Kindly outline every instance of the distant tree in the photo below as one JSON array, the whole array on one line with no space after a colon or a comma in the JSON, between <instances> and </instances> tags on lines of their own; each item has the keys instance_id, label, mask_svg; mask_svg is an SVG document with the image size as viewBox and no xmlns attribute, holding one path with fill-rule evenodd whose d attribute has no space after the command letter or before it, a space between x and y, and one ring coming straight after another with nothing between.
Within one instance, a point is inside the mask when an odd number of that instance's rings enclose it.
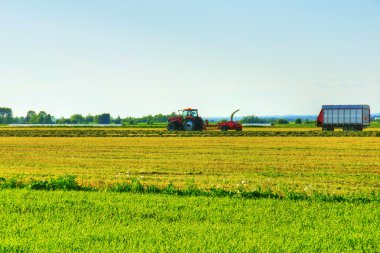
<instances>
[{"instance_id":1,"label":"distant tree","mask_svg":"<svg viewBox=\"0 0 380 253\"><path fill-rule=\"evenodd\" d=\"M295 124L302 124L302 120L299 118L295 120Z\"/></svg>"},{"instance_id":2,"label":"distant tree","mask_svg":"<svg viewBox=\"0 0 380 253\"><path fill-rule=\"evenodd\" d=\"M135 125L136 123L135 118L131 117L126 117L128 118L124 118L122 121L122 124L127 125L127 124L131 125Z\"/></svg>"},{"instance_id":3,"label":"distant tree","mask_svg":"<svg viewBox=\"0 0 380 253\"><path fill-rule=\"evenodd\" d=\"M27 116L25 118L26 123L32 124L37 122L37 115L35 111L31 110L27 112Z\"/></svg>"},{"instance_id":4,"label":"distant tree","mask_svg":"<svg viewBox=\"0 0 380 253\"><path fill-rule=\"evenodd\" d=\"M93 116L89 114L85 117L85 123L93 123L94 121L94 116Z\"/></svg>"},{"instance_id":5,"label":"distant tree","mask_svg":"<svg viewBox=\"0 0 380 253\"><path fill-rule=\"evenodd\" d=\"M239 122L244 123L265 123L269 121L265 119L262 119L254 115L250 115L248 116L244 116L242 120Z\"/></svg>"},{"instance_id":6,"label":"distant tree","mask_svg":"<svg viewBox=\"0 0 380 253\"><path fill-rule=\"evenodd\" d=\"M279 119L275 122L278 124L289 124L289 121L285 119Z\"/></svg>"},{"instance_id":7,"label":"distant tree","mask_svg":"<svg viewBox=\"0 0 380 253\"><path fill-rule=\"evenodd\" d=\"M75 114L70 117L70 122L73 124L83 124L85 122L85 118L80 114Z\"/></svg>"},{"instance_id":8,"label":"distant tree","mask_svg":"<svg viewBox=\"0 0 380 253\"><path fill-rule=\"evenodd\" d=\"M46 112L42 111L41 110L37 116L37 123L40 124L44 124L46 120L47 114Z\"/></svg>"},{"instance_id":9,"label":"distant tree","mask_svg":"<svg viewBox=\"0 0 380 253\"><path fill-rule=\"evenodd\" d=\"M110 124L111 122L111 117L109 113L102 113L104 114L96 115L94 119L95 121L95 123L100 124Z\"/></svg>"},{"instance_id":10,"label":"distant tree","mask_svg":"<svg viewBox=\"0 0 380 253\"><path fill-rule=\"evenodd\" d=\"M23 117L13 117L12 123L17 124L25 124L26 122L25 123L25 118Z\"/></svg>"},{"instance_id":11,"label":"distant tree","mask_svg":"<svg viewBox=\"0 0 380 253\"><path fill-rule=\"evenodd\" d=\"M148 118L146 122L146 124L150 125L154 124L154 122L152 118Z\"/></svg>"},{"instance_id":12,"label":"distant tree","mask_svg":"<svg viewBox=\"0 0 380 253\"><path fill-rule=\"evenodd\" d=\"M13 115L12 109L11 108L1 107L0 110L0 124L8 124L12 123Z\"/></svg>"},{"instance_id":13,"label":"distant tree","mask_svg":"<svg viewBox=\"0 0 380 253\"><path fill-rule=\"evenodd\" d=\"M303 123L304 124L309 124L313 123L311 120L307 119L305 119Z\"/></svg>"},{"instance_id":14,"label":"distant tree","mask_svg":"<svg viewBox=\"0 0 380 253\"><path fill-rule=\"evenodd\" d=\"M49 114L47 114L47 115L44 122L46 124L52 124L53 122L53 117Z\"/></svg>"},{"instance_id":15,"label":"distant tree","mask_svg":"<svg viewBox=\"0 0 380 253\"><path fill-rule=\"evenodd\" d=\"M122 118L121 120L120 116L119 116L111 121L115 124L121 124L122 122Z\"/></svg>"},{"instance_id":16,"label":"distant tree","mask_svg":"<svg viewBox=\"0 0 380 253\"><path fill-rule=\"evenodd\" d=\"M58 124L70 124L71 123L70 119L62 117L55 122Z\"/></svg>"}]
</instances>

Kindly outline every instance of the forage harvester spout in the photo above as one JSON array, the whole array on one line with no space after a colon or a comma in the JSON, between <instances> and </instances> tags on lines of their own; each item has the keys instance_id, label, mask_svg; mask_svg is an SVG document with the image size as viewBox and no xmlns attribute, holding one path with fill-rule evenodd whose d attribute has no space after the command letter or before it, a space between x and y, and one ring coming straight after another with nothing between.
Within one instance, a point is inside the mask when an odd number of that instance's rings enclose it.
<instances>
[{"instance_id":1,"label":"forage harvester spout","mask_svg":"<svg viewBox=\"0 0 380 253\"><path fill-rule=\"evenodd\" d=\"M235 113L239 111L239 109L235 111L231 114L231 121L233 121L233 117Z\"/></svg>"}]
</instances>

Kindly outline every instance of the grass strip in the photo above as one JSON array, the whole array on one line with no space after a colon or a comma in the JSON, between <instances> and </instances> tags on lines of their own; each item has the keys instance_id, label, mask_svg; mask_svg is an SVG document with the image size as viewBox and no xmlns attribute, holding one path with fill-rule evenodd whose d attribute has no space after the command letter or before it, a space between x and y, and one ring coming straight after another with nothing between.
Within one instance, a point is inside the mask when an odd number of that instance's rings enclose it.
<instances>
[{"instance_id":1,"label":"grass strip","mask_svg":"<svg viewBox=\"0 0 380 253\"><path fill-rule=\"evenodd\" d=\"M251 191L247 191L241 188L234 190L228 190L217 188L212 188L208 190L199 189L191 185L184 189L175 188L170 182L166 187L161 188L151 185L144 186L137 177L128 182L118 183L101 188L80 185L76 179L76 176L70 175L65 175L57 178L53 178L46 180L33 180L28 183L16 178L5 179L0 177L0 189L23 189L38 190L53 191L57 190L72 191L99 191L116 192L121 193L126 192L135 193L164 194L180 196L194 196L217 197L225 197L249 199L274 199L297 200L309 200L329 202L339 202L366 203L375 202L380 203L380 193L372 192L368 195L341 195L327 194L316 192L309 194L286 190L281 194L273 192L270 188L264 189L259 187L255 190Z\"/></svg>"}]
</instances>

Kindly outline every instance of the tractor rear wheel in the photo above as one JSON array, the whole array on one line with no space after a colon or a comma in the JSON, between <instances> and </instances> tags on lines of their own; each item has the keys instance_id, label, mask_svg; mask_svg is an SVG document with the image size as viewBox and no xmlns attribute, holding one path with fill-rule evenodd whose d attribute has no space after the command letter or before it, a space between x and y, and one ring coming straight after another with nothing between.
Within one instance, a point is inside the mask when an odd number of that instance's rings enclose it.
<instances>
[{"instance_id":1,"label":"tractor rear wheel","mask_svg":"<svg viewBox=\"0 0 380 253\"><path fill-rule=\"evenodd\" d=\"M190 119L186 119L183 125L185 131L193 131L195 126L195 124L194 120Z\"/></svg>"},{"instance_id":2,"label":"tractor rear wheel","mask_svg":"<svg viewBox=\"0 0 380 253\"><path fill-rule=\"evenodd\" d=\"M173 131L177 130L177 126L176 122L170 122L169 124L168 122L167 129L169 131Z\"/></svg>"}]
</instances>

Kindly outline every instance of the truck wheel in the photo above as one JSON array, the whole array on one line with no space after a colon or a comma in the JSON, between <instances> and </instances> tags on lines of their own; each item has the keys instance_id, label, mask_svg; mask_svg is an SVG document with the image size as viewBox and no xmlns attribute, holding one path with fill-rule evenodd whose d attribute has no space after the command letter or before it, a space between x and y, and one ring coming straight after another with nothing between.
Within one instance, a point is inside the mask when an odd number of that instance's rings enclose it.
<instances>
[{"instance_id":1,"label":"truck wheel","mask_svg":"<svg viewBox=\"0 0 380 253\"><path fill-rule=\"evenodd\" d=\"M221 126L220 130L221 128L221 131L228 131L228 126L224 126L226 125L222 126Z\"/></svg>"},{"instance_id":2,"label":"truck wheel","mask_svg":"<svg viewBox=\"0 0 380 253\"><path fill-rule=\"evenodd\" d=\"M170 122L169 124L168 122L167 129L169 131L173 131L177 130L177 124L173 123L175 122Z\"/></svg>"},{"instance_id":3,"label":"truck wheel","mask_svg":"<svg viewBox=\"0 0 380 253\"><path fill-rule=\"evenodd\" d=\"M194 120L190 119L186 119L183 126L185 131L193 131L195 126L195 124Z\"/></svg>"}]
</instances>

